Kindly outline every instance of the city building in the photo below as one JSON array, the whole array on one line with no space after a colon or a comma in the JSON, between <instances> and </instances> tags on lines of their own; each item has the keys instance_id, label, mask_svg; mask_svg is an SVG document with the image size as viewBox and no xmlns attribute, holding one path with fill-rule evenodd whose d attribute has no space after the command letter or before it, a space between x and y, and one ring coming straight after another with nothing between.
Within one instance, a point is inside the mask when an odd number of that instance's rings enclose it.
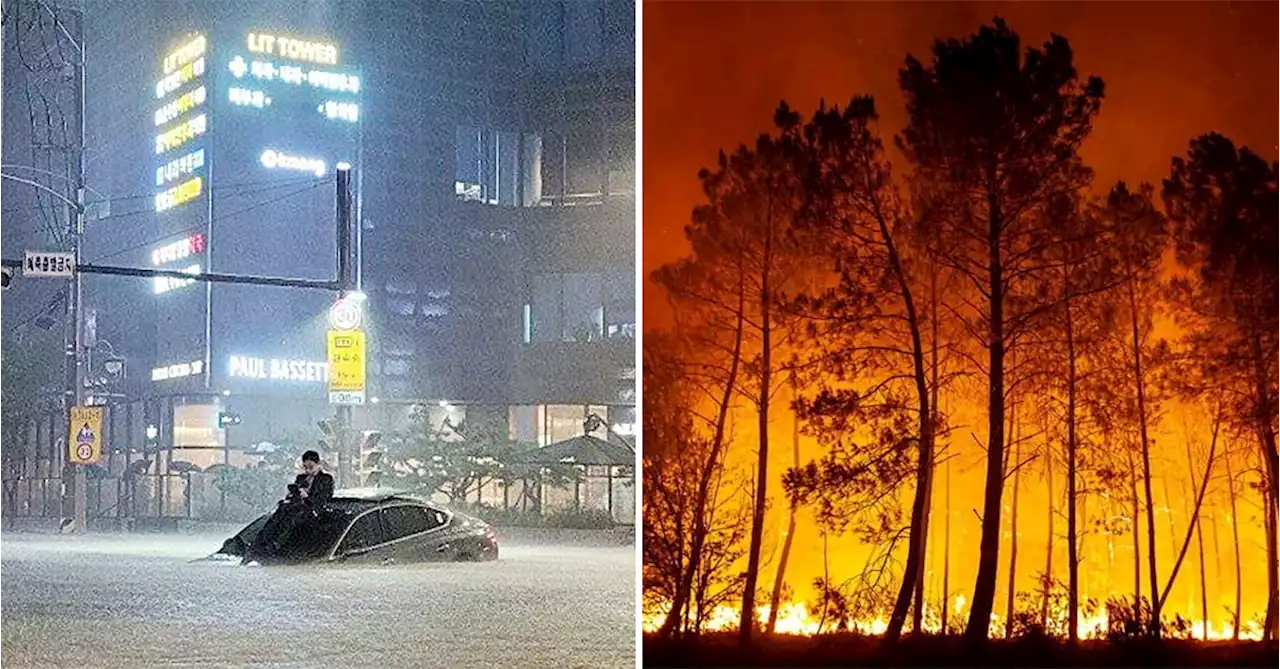
<instances>
[{"instance_id":1,"label":"city building","mask_svg":"<svg viewBox=\"0 0 1280 669\"><path fill-rule=\"evenodd\" d=\"M399 430L416 414L444 439L460 425L482 423L521 443L545 445L581 434L593 415L596 437L627 441L635 426L635 6L629 2L297 2L236 0L190 3L87 1L86 182L93 192L86 216L87 262L328 281L336 277L335 166L347 162L354 171L361 289L369 340L367 400L351 414L359 429ZM326 394L325 316L336 295L324 290L96 276L85 281L91 349L125 362L126 372L88 390L108 408L109 472L124 471L150 451L158 474L178 463L243 465L275 443L315 443L317 422L335 414ZM59 416L51 415L31 428L25 477L57 477L64 455L57 446Z\"/></svg>"}]
</instances>

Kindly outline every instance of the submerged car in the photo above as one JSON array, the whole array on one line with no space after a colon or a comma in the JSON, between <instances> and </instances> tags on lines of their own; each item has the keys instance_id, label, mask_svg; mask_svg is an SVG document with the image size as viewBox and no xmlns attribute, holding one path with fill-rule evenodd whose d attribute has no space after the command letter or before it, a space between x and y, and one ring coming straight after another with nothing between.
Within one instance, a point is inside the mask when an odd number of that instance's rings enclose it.
<instances>
[{"instance_id":1,"label":"submerged car","mask_svg":"<svg viewBox=\"0 0 1280 669\"><path fill-rule=\"evenodd\" d=\"M336 492L333 498L318 509L306 513L301 522L269 550L254 544L272 514L265 514L225 541L215 556L244 557L248 554L259 564L272 564L329 561L382 564L435 561L489 561L498 558L498 540L493 528L483 521L414 496L377 489L357 489Z\"/></svg>"}]
</instances>

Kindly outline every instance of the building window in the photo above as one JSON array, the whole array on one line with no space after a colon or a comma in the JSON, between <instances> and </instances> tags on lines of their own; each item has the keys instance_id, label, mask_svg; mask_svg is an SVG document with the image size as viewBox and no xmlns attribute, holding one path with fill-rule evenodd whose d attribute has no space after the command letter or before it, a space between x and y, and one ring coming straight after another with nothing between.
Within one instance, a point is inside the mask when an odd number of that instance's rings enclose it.
<instances>
[{"instance_id":1,"label":"building window","mask_svg":"<svg viewBox=\"0 0 1280 669\"><path fill-rule=\"evenodd\" d=\"M608 193L612 195L619 194L631 194L635 192L635 133L626 129L617 129L609 133L608 144Z\"/></svg>"},{"instance_id":2,"label":"building window","mask_svg":"<svg viewBox=\"0 0 1280 669\"><path fill-rule=\"evenodd\" d=\"M397 298L391 298L387 301L389 310L395 314L403 316L411 316L414 312L415 304L413 299Z\"/></svg>"},{"instance_id":3,"label":"building window","mask_svg":"<svg viewBox=\"0 0 1280 669\"><path fill-rule=\"evenodd\" d=\"M387 359L383 365L383 374L387 376L406 376L409 372L409 361L404 359Z\"/></svg>"},{"instance_id":4,"label":"building window","mask_svg":"<svg viewBox=\"0 0 1280 669\"><path fill-rule=\"evenodd\" d=\"M607 338L635 338L636 328L634 290L634 279L628 274L573 273L534 276L533 302L526 306L525 341L597 341Z\"/></svg>"},{"instance_id":5,"label":"building window","mask_svg":"<svg viewBox=\"0 0 1280 669\"><path fill-rule=\"evenodd\" d=\"M608 418L611 424L611 430L619 436L628 437L635 435L637 428L636 410L634 406L615 406L610 408Z\"/></svg>"},{"instance_id":6,"label":"building window","mask_svg":"<svg viewBox=\"0 0 1280 669\"><path fill-rule=\"evenodd\" d=\"M531 64L542 71L560 71L569 66L590 64L602 61L606 50L606 31L610 39L614 39L613 30L607 30L604 3L596 3L576 1L559 1L553 2L529 3L528 30L529 35L527 57Z\"/></svg>"},{"instance_id":7,"label":"building window","mask_svg":"<svg viewBox=\"0 0 1280 669\"><path fill-rule=\"evenodd\" d=\"M578 405L546 405L545 410L545 419L539 441L540 445L548 445L583 435L586 415L585 407Z\"/></svg>"},{"instance_id":8,"label":"building window","mask_svg":"<svg viewBox=\"0 0 1280 669\"><path fill-rule=\"evenodd\" d=\"M541 443L539 439L539 428L541 424L541 407L530 405L508 407L508 435L510 440L519 443Z\"/></svg>"},{"instance_id":9,"label":"building window","mask_svg":"<svg viewBox=\"0 0 1280 669\"><path fill-rule=\"evenodd\" d=\"M455 196L461 201L473 201L498 206L533 206L541 199L541 178L542 144L540 135L498 130L489 128L459 127L456 134L455 169Z\"/></svg>"},{"instance_id":10,"label":"building window","mask_svg":"<svg viewBox=\"0 0 1280 669\"><path fill-rule=\"evenodd\" d=\"M484 201L483 183L485 170L483 163L484 151L483 132L476 128L459 127L456 134L455 177L455 193L458 198L465 201Z\"/></svg>"},{"instance_id":11,"label":"building window","mask_svg":"<svg viewBox=\"0 0 1280 669\"><path fill-rule=\"evenodd\" d=\"M593 63L601 60L603 49L601 18L601 3L571 2L563 2L562 7L564 19L564 37L565 57L569 65L577 65Z\"/></svg>"}]
</instances>

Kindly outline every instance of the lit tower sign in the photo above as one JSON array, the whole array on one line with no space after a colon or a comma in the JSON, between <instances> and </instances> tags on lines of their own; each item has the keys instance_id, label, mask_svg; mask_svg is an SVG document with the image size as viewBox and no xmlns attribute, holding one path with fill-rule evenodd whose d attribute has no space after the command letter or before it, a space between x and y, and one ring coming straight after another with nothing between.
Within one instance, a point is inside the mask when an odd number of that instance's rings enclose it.
<instances>
[{"instance_id":1,"label":"lit tower sign","mask_svg":"<svg viewBox=\"0 0 1280 669\"><path fill-rule=\"evenodd\" d=\"M236 32L213 30L186 35L162 50L148 125L156 129L149 141L156 160L147 179L153 181L158 240L147 248L149 266L194 274L209 272L332 280L336 255L333 170L338 163L351 163L359 174L364 80L358 68L346 62L343 46L320 30L288 25L267 26ZM323 315L333 301L330 293L218 283L206 284L169 276L154 282L158 326L157 353L152 378L164 391L259 392L324 398L329 372Z\"/></svg>"}]
</instances>

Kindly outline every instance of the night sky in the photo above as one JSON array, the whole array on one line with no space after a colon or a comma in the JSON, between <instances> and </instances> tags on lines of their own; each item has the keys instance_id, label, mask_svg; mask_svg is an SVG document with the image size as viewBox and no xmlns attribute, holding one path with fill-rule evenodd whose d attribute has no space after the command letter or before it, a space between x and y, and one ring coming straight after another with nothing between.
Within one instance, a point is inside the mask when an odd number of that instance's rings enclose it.
<instances>
[{"instance_id":1,"label":"night sky","mask_svg":"<svg viewBox=\"0 0 1280 669\"><path fill-rule=\"evenodd\" d=\"M1096 184L1108 185L1117 179L1154 182L1168 175L1171 156L1184 154L1190 138L1214 129L1274 161L1277 154L1277 3L1201 2L979 3L645 3L643 11L644 329L668 328L670 316L665 296L647 278L654 269L686 253L682 230L701 194L696 171L713 164L719 148L732 148L769 129L773 108L784 98L800 112L810 113L821 98L843 105L852 94L874 94L886 140L901 129L906 116L896 76L909 52L927 63L933 39L967 36L997 15L1004 17L1027 45L1043 43L1053 31L1069 38L1081 76L1100 75L1106 83L1106 99L1082 156L1096 171Z\"/></svg>"}]
</instances>

